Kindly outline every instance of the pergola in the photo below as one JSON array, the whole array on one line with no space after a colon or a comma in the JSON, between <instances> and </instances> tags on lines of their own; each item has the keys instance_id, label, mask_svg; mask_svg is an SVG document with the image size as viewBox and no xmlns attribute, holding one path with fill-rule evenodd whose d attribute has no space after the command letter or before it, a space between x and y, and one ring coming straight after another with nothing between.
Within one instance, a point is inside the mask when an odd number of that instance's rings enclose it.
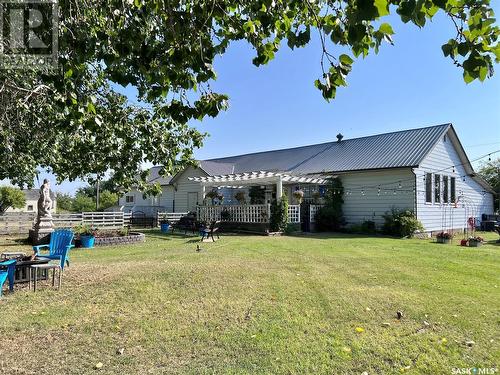
<instances>
[{"instance_id":1,"label":"pergola","mask_svg":"<svg viewBox=\"0 0 500 375\"><path fill-rule=\"evenodd\" d=\"M240 187L252 185L269 185L276 184L276 194L277 198L281 198L283 194L283 183L297 183L320 184L326 184L326 180L322 178L292 175L280 172L258 171L254 172L238 173L233 174L197 177L189 177L188 179L192 181L199 182L201 186L201 193L202 201L205 197L205 189L207 186L214 187Z\"/></svg>"}]
</instances>

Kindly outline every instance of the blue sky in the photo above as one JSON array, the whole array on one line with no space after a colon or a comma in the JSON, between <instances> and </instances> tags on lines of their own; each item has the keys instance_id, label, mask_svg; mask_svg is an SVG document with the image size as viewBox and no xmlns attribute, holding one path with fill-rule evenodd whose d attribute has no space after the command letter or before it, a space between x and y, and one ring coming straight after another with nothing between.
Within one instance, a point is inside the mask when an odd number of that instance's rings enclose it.
<instances>
[{"instance_id":1,"label":"blue sky","mask_svg":"<svg viewBox=\"0 0 500 375\"><path fill-rule=\"evenodd\" d=\"M340 131L346 139L367 135L452 122L470 159L500 148L500 66L496 66L497 74L491 79L466 85L462 79L462 72L443 56L440 46L454 36L452 25L443 17L437 17L423 29L402 23L395 18L390 20L396 33L394 37L395 46L384 45L378 55L357 59L348 80L349 87L338 89L336 100L327 103L312 83L320 74L320 45L316 37L308 47L291 51L285 45L267 66L257 68L250 63L255 53L246 43L237 43L230 47L227 54L217 60L215 65L219 78L211 87L230 96L230 108L215 119L207 119L191 124L210 134L203 147L195 152L197 158L202 159L332 141ZM54 188L59 191L72 192L78 183L72 182ZM126 93L133 99L135 90L127 89ZM330 51L337 52L334 46Z\"/></svg>"}]
</instances>

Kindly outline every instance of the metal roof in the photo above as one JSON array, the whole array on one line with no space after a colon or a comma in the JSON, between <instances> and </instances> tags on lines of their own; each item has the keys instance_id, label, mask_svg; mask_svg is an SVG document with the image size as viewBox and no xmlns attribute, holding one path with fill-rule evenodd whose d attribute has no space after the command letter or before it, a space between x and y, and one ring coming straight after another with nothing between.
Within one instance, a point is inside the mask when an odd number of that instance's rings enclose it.
<instances>
[{"instance_id":1,"label":"metal roof","mask_svg":"<svg viewBox=\"0 0 500 375\"><path fill-rule=\"evenodd\" d=\"M304 174L322 172L336 172L404 167L416 167L432 149L436 143L449 129L450 124L401 131L345 140L331 143L329 148L311 159L304 162L293 169L293 173Z\"/></svg>"},{"instance_id":2,"label":"metal roof","mask_svg":"<svg viewBox=\"0 0 500 375\"><path fill-rule=\"evenodd\" d=\"M320 174L326 172L332 173L361 170L394 168L403 167L417 167L438 141L451 127L451 123L434 126L400 131L363 137L293 148L267 151L200 161L200 168L210 175L225 175L256 171L283 172L292 175L303 175ZM170 183L172 177L164 178L158 176L159 167L152 167L150 182ZM157 178L153 178L156 174Z\"/></svg>"}]
</instances>

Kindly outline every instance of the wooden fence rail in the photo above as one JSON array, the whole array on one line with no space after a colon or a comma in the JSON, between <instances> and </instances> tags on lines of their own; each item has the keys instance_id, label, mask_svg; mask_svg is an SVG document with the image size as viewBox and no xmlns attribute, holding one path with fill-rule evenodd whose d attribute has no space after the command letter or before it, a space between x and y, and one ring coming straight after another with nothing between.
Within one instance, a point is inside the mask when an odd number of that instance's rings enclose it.
<instances>
[{"instance_id":1,"label":"wooden fence rail","mask_svg":"<svg viewBox=\"0 0 500 375\"><path fill-rule=\"evenodd\" d=\"M83 213L52 214L52 221L55 228L70 228L82 224L90 225L102 229L119 229L129 224L130 214L126 214L122 212L81 212ZM32 229L35 218L35 214L27 213L11 213L0 215L0 234L7 235L28 233L29 230Z\"/></svg>"}]
</instances>

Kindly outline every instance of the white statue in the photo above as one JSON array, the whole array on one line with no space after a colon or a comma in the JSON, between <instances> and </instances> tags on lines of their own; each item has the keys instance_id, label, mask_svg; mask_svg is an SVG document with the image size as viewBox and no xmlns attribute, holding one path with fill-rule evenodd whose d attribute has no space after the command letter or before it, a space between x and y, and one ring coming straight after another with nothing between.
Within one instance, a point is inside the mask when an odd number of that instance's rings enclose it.
<instances>
[{"instance_id":1,"label":"white statue","mask_svg":"<svg viewBox=\"0 0 500 375\"><path fill-rule=\"evenodd\" d=\"M50 182L48 179L44 179L42 186L40 188L40 193L39 198L37 204L38 213L38 217L51 217L52 201L50 197Z\"/></svg>"}]
</instances>

